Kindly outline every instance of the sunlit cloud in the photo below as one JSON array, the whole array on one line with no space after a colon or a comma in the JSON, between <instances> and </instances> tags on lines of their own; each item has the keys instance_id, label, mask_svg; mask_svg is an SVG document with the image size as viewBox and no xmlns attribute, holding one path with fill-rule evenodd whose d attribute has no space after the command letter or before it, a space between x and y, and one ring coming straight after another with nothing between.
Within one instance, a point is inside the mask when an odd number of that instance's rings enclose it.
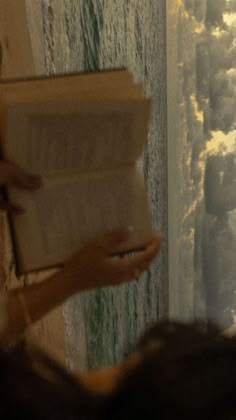
<instances>
[{"instance_id":1,"label":"sunlit cloud","mask_svg":"<svg viewBox=\"0 0 236 420\"><path fill-rule=\"evenodd\" d=\"M224 19L224 20L227 25L231 25L235 23L236 19L236 13L232 13L230 14L226 13L223 15Z\"/></svg>"},{"instance_id":2,"label":"sunlit cloud","mask_svg":"<svg viewBox=\"0 0 236 420\"><path fill-rule=\"evenodd\" d=\"M182 6L184 6L184 0L167 0L168 6L168 13L172 15L176 15L177 11L178 13L178 8Z\"/></svg>"},{"instance_id":3,"label":"sunlit cloud","mask_svg":"<svg viewBox=\"0 0 236 420\"><path fill-rule=\"evenodd\" d=\"M218 131L213 133L214 134L213 139L207 142L206 151L208 153L213 154L218 153L221 149L224 155L225 154L232 152L236 151L236 130L235 130L226 135L222 131Z\"/></svg>"},{"instance_id":4,"label":"sunlit cloud","mask_svg":"<svg viewBox=\"0 0 236 420\"><path fill-rule=\"evenodd\" d=\"M194 111L196 118L198 121L203 123L204 117L203 112L201 111L199 111L198 106L197 99L196 101L196 97L195 95L191 95L190 100L191 98L191 102L194 108Z\"/></svg>"},{"instance_id":5,"label":"sunlit cloud","mask_svg":"<svg viewBox=\"0 0 236 420\"><path fill-rule=\"evenodd\" d=\"M195 33L199 34L203 33L205 29L205 25L202 23L198 25L195 30Z\"/></svg>"}]
</instances>

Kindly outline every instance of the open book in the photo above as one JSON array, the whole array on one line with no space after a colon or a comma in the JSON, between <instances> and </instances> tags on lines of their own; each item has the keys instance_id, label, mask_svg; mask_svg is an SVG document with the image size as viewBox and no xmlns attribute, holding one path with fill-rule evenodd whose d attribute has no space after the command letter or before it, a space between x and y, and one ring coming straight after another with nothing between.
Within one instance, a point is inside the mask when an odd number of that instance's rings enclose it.
<instances>
[{"instance_id":1,"label":"open book","mask_svg":"<svg viewBox=\"0 0 236 420\"><path fill-rule=\"evenodd\" d=\"M29 192L10 187L7 192L11 201L20 205L27 211L23 215L12 216L12 227L16 253L17 266L20 273L59 265L69 256L83 245L107 232L120 227L134 226L134 232L129 241L119 252L142 248L152 236L152 230L140 159L147 136L150 107L150 101L144 97L141 85L133 83L131 74L125 70L118 70L93 73L18 81L0 82L0 118L2 149L4 158L11 160L28 172L42 175L43 187L37 191Z\"/></svg>"}]
</instances>

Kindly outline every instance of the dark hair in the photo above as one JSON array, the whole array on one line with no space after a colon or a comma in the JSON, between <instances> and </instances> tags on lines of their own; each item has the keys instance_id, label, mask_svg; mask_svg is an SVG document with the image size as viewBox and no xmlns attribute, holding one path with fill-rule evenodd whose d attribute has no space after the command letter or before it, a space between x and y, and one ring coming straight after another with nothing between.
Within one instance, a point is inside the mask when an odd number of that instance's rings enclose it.
<instances>
[{"instance_id":1,"label":"dark hair","mask_svg":"<svg viewBox=\"0 0 236 420\"><path fill-rule=\"evenodd\" d=\"M0 419L15 420L15 419L34 420L61 420L84 419L89 420L95 419L101 408L104 399L88 392L83 387L75 378L53 360L43 353L35 349L29 353L25 353L23 358L22 352L15 351L9 352L0 351Z\"/></svg>"},{"instance_id":2,"label":"dark hair","mask_svg":"<svg viewBox=\"0 0 236 420\"><path fill-rule=\"evenodd\" d=\"M211 333L203 332L199 324L185 325L173 323L161 323L150 329L141 340L138 347L142 354L142 361L134 368L127 372L117 389L112 395L104 396L96 395L85 390L71 375L42 353L34 353L29 361L12 352L0 352L0 418L10 420L23 418L25 420L57 419L70 420L75 419L92 420L151 420L155 419L208 420L236 419L236 339L220 336L217 329L211 329ZM157 338L160 343L160 348L151 345Z\"/></svg>"},{"instance_id":3,"label":"dark hair","mask_svg":"<svg viewBox=\"0 0 236 420\"><path fill-rule=\"evenodd\" d=\"M236 419L236 338L227 338L221 335L219 329L212 324L209 332L204 332L202 326L196 323L188 325L176 323L164 322L153 327L141 338L138 348L143 352L143 361L125 377L116 393L109 402L109 413L107 418L115 420L142 419L149 420L153 419L210 420ZM157 338L160 345L155 348L154 343Z\"/></svg>"}]
</instances>

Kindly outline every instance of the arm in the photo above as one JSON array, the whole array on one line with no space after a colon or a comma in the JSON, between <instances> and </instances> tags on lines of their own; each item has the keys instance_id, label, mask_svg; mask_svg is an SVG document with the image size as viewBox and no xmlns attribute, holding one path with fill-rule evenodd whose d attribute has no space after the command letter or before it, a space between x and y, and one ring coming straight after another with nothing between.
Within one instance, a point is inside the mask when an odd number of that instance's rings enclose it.
<instances>
[{"instance_id":1,"label":"arm","mask_svg":"<svg viewBox=\"0 0 236 420\"><path fill-rule=\"evenodd\" d=\"M8 291L6 298L7 323L2 335L2 340L7 343L14 339L24 331L30 324L35 322L76 293L98 287L102 287L118 285L132 280L138 277L141 272L147 269L159 250L161 242L161 238L158 234L147 246L145 250L134 256L128 256L121 259L115 259L111 256L117 245L127 240L132 233L128 230L124 230L111 233L88 245L79 251L69 260L65 263L63 268L55 274L40 283L23 288Z\"/></svg>"},{"instance_id":2,"label":"arm","mask_svg":"<svg viewBox=\"0 0 236 420\"><path fill-rule=\"evenodd\" d=\"M158 252L160 247L161 241L160 235L154 238L147 246L145 250L132 257L126 257L119 259L111 258L114 252L121 243L129 239L133 232L129 229L126 229L108 234L81 249L65 263L62 269L41 283L22 288L11 290L6 293L6 318L7 322L2 335L2 340L7 343L21 335L30 324L36 322L53 309L58 306L71 296L79 292L99 287L103 287L120 284L131 280L137 278L142 271L146 270ZM0 184L12 183L21 188L34 189L40 187L40 177L29 175L14 165L8 162L0 161ZM0 207L12 211L20 211L16 204L13 205L2 201Z\"/></svg>"},{"instance_id":3,"label":"arm","mask_svg":"<svg viewBox=\"0 0 236 420\"><path fill-rule=\"evenodd\" d=\"M114 392L126 375L131 371L137 367L142 361L142 354L137 351L130 356L121 363L117 365L103 368L99 369L90 370L83 372L76 373L75 376L80 383L86 388L94 393L99 394L107 395Z\"/></svg>"}]
</instances>

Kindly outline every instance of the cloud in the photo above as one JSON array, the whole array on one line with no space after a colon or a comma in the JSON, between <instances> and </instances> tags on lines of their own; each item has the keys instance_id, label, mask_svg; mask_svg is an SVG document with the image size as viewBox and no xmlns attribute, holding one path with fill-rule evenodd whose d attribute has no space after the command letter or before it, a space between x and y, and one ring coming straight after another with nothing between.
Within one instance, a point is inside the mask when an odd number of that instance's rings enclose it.
<instances>
[{"instance_id":1,"label":"cloud","mask_svg":"<svg viewBox=\"0 0 236 420\"><path fill-rule=\"evenodd\" d=\"M227 4L226 0L207 0L207 7L206 14L205 23L207 27L216 26L220 26L220 27L224 26L224 20L223 15L226 8Z\"/></svg>"},{"instance_id":2,"label":"cloud","mask_svg":"<svg viewBox=\"0 0 236 420\"><path fill-rule=\"evenodd\" d=\"M210 119L210 126L213 131L221 130L225 133L227 133L234 129L236 125L236 118L235 114L236 106L236 91L235 86L232 82L232 80L224 70L219 70L215 75L211 75L209 93Z\"/></svg>"},{"instance_id":3,"label":"cloud","mask_svg":"<svg viewBox=\"0 0 236 420\"><path fill-rule=\"evenodd\" d=\"M236 28L234 25L226 26L222 29L216 32L214 28L207 28L201 38L196 48L196 78L197 98L200 109L203 109L206 120L204 123L205 132L220 130L227 134L236 127L236 44ZM223 5L226 8L226 3L222 0L212 2L208 0L208 14L213 10L212 22L216 21L216 14L218 17L218 21L220 21L219 17L224 11Z\"/></svg>"}]
</instances>

